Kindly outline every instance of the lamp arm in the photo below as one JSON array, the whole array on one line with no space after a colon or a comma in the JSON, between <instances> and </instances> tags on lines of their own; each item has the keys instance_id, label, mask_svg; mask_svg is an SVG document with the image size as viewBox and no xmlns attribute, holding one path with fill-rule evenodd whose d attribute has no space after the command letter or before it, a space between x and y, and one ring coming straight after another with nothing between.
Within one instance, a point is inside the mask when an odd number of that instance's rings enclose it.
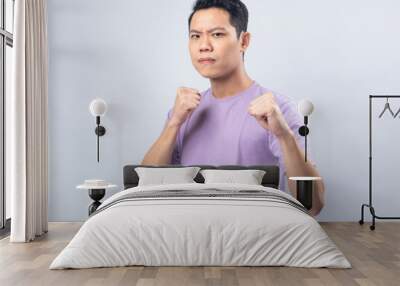
<instances>
[{"instance_id":1,"label":"lamp arm","mask_svg":"<svg viewBox=\"0 0 400 286\"><path fill-rule=\"evenodd\" d=\"M97 162L99 162L99 132L95 132L97 133ZM97 131L98 129L99 131L100 121L100 116L96 116Z\"/></svg>"},{"instance_id":2,"label":"lamp arm","mask_svg":"<svg viewBox=\"0 0 400 286\"><path fill-rule=\"evenodd\" d=\"M307 126L308 122L308 116L304 116L304 125L300 127L299 132L300 135L304 137L305 137L305 162L307 162L307 136L309 132L309 130Z\"/></svg>"},{"instance_id":3,"label":"lamp arm","mask_svg":"<svg viewBox=\"0 0 400 286\"><path fill-rule=\"evenodd\" d=\"M307 162L307 133L305 136L305 162Z\"/></svg>"}]
</instances>

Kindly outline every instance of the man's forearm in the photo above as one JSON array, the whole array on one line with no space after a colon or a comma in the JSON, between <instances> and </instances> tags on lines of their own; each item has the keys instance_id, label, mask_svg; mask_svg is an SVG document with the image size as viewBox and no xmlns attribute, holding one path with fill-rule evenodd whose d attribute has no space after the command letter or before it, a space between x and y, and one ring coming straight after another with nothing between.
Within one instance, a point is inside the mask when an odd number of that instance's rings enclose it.
<instances>
[{"instance_id":1,"label":"man's forearm","mask_svg":"<svg viewBox=\"0 0 400 286\"><path fill-rule=\"evenodd\" d=\"M296 141L293 132L279 139L280 146L284 159L284 163L286 168L286 172L287 178L294 176L313 176L318 177L320 176L317 170L309 162L305 162L304 157L304 152L301 150ZM319 213L324 205L324 185L322 180L320 181L315 181L315 186L313 194L313 205L311 210L309 211L311 215L315 216ZM290 191L295 198L297 198L296 191L296 184L294 181L288 180L288 186Z\"/></svg>"},{"instance_id":2,"label":"man's forearm","mask_svg":"<svg viewBox=\"0 0 400 286\"><path fill-rule=\"evenodd\" d=\"M171 161L172 152L176 142L176 138L180 127L177 125L168 123L165 126L160 136L152 146L146 154L144 158L141 163L143 165L162 165L169 164Z\"/></svg>"}]
</instances>

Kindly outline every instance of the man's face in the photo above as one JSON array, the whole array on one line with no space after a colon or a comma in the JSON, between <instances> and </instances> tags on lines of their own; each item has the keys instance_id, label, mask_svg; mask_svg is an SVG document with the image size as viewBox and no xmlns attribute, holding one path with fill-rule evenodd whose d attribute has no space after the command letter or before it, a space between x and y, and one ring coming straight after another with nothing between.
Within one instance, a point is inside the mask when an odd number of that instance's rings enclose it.
<instances>
[{"instance_id":1,"label":"man's face","mask_svg":"<svg viewBox=\"0 0 400 286\"><path fill-rule=\"evenodd\" d=\"M192 62L197 71L203 76L210 79L222 78L228 75L242 63L242 49L241 45L242 37L238 39L235 27L230 24L229 17L229 13L222 9L216 8L198 10L193 16L190 24L189 41L189 49Z\"/></svg>"}]
</instances>

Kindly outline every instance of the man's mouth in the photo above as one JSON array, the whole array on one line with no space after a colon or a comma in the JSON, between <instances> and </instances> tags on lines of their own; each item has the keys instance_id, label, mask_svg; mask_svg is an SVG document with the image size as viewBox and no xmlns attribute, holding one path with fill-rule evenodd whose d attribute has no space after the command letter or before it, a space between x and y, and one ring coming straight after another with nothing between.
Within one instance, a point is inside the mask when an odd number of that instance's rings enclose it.
<instances>
[{"instance_id":1,"label":"man's mouth","mask_svg":"<svg viewBox=\"0 0 400 286\"><path fill-rule=\"evenodd\" d=\"M202 58L197 61L201 64L211 64L215 63L216 60L212 58Z\"/></svg>"}]
</instances>

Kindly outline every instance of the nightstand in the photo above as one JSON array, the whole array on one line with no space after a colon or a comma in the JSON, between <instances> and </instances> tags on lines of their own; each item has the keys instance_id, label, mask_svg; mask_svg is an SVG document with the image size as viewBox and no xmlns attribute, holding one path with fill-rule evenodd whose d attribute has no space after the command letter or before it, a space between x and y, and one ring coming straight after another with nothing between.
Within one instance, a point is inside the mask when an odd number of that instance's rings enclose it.
<instances>
[{"instance_id":1,"label":"nightstand","mask_svg":"<svg viewBox=\"0 0 400 286\"><path fill-rule=\"evenodd\" d=\"M88 208L88 212L89 216L94 212L97 210L97 209L101 204L100 200L105 196L106 189L109 188L117 187L117 185L111 184L108 183L102 180L86 180L85 179L85 183L77 186L76 188L79 189L87 189L88 191L89 196L93 201L93 202ZM93 181L96 181L94 185Z\"/></svg>"},{"instance_id":2,"label":"nightstand","mask_svg":"<svg viewBox=\"0 0 400 286\"><path fill-rule=\"evenodd\" d=\"M313 182L316 181L322 180L322 178L320 177L309 177L306 176L302 177L289 177L289 180L296 181L296 188L297 200L301 202L304 206L305 208L309 210L312 208L313 186Z\"/></svg>"}]
</instances>

